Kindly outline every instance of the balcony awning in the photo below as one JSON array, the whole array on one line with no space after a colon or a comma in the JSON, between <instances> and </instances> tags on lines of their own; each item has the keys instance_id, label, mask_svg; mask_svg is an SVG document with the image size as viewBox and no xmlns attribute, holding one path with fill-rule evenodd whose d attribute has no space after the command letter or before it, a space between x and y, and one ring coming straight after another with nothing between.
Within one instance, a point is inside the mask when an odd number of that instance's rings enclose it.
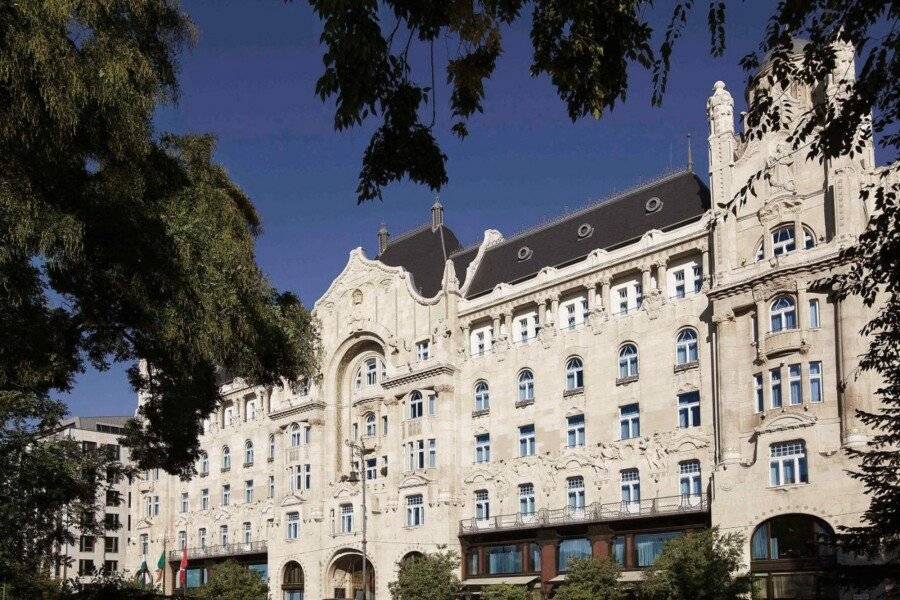
<instances>
[{"instance_id":1,"label":"balcony awning","mask_svg":"<svg viewBox=\"0 0 900 600\"><path fill-rule=\"evenodd\" d=\"M535 575L512 575L508 576L473 578L467 579L462 582L464 586L482 586L503 584L520 585L528 585L540 579Z\"/></svg>"}]
</instances>

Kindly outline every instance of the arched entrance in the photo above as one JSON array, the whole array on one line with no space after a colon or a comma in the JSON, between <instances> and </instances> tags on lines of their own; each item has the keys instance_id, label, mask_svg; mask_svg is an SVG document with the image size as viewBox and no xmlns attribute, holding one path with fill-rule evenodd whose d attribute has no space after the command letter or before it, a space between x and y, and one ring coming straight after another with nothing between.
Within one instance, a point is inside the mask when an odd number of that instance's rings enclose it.
<instances>
[{"instance_id":1,"label":"arched entrance","mask_svg":"<svg viewBox=\"0 0 900 600\"><path fill-rule=\"evenodd\" d=\"M400 563L405 564L412 560L423 558L425 556L421 552L415 551L410 551L402 557Z\"/></svg>"},{"instance_id":2,"label":"arched entrance","mask_svg":"<svg viewBox=\"0 0 900 600\"><path fill-rule=\"evenodd\" d=\"M366 565L367 593L364 598L363 593L362 555L357 551L352 550L339 553L334 559L328 573L325 593L331 593L334 599L371 600L375 599L375 571L371 562L367 560Z\"/></svg>"},{"instance_id":3,"label":"arched entrance","mask_svg":"<svg viewBox=\"0 0 900 600\"><path fill-rule=\"evenodd\" d=\"M833 530L823 519L803 514L786 514L771 518L761 523L755 530L751 538L751 571L753 578L753 599L758 600L819 600L837 598L836 590L827 575L835 563L834 547L829 543L835 534Z\"/></svg>"},{"instance_id":4,"label":"arched entrance","mask_svg":"<svg viewBox=\"0 0 900 600\"><path fill-rule=\"evenodd\" d=\"M294 561L290 561L285 565L282 575L282 582L283 600L304 600L304 586L305 588L304 574L301 565Z\"/></svg>"}]
</instances>

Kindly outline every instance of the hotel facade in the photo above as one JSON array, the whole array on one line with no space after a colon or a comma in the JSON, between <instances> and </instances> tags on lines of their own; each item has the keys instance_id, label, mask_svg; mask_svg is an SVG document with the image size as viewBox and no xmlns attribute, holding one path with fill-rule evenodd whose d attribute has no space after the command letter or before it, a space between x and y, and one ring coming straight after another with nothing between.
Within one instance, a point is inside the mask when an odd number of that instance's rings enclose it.
<instances>
[{"instance_id":1,"label":"hotel facade","mask_svg":"<svg viewBox=\"0 0 900 600\"><path fill-rule=\"evenodd\" d=\"M871 436L854 411L871 408L876 381L856 367L867 342L859 333L872 314L856 299L836 300L823 278L842 268L839 254L865 227L873 207L859 200L860 189L878 176L871 147L861 157L820 162L792 152L779 131L751 141L736 128L732 95L717 81L708 102L709 182L687 168L509 238L490 228L478 244L464 248L444 221L443 207L436 201L428 224L394 238L382 227L374 259L358 248L314 307L323 346L319 374L310 381L268 389L223 380L224 403L208 420L200 443L205 453L192 480L148 476L134 481L129 567L168 553L167 592L172 592L182 547L189 549L188 587L202 584L209 566L231 556L268 576L272 597L286 600L370 597L387 599L399 560L446 547L459 552L464 588L473 595L490 582L512 582L550 599L573 557L612 555L622 566L624 580L636 581L674 535L711 526L742 533L756 598L831 598L817 580L838 559L815 539L844 525L857 525L868 503L860 484L849 477L845 447L862 447ZM778 100L798 112L836 84L828 80L814 89L793 87ZM754 173L768 173L745 201L723 208ZM362 574L363 518L366 522L366 582Z\"/></svg>"}]
</instances>

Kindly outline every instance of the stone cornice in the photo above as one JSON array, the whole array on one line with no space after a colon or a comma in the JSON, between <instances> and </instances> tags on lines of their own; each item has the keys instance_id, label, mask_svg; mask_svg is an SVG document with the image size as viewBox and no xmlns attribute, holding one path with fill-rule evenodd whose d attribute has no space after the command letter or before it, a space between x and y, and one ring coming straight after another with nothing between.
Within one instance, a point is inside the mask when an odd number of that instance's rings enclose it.
<instances>
[{"instance_id":1,"label":"stone cornice","mask_svg":"<svg viewBox=\"0 0 900 600\"><path fill-rule=\"evenodd\" d=\"M318 400L312 400L299 405L273 412L268 415L270 420L276 420L294 415L317 410L321 410L325 408L325 402Z\"/></svg>"},{"instance_id":2,"label":"stone cornice","mask_svg":"<svg viewBox=\"0 0 900 600\"><path fill-rule=\"evenodd\" d=\"M381 382L382 387L386 389L396 388L411 383L441 375L451 375L456 372L456 368L447 363L437 363L428 367L407 373L388 378Z\"/></svg>"},{"instance_id":3,"label":"stone cornice","mask_svg":"<svg viewBox=\"0 0 900 600\"><path fill-rule=\"evenodd\" d=\"M722 300L740 294L751 292L758 286L772 283L781 278L788 277L804 273L815 273L830 270L842 264L838 251L833 251L818 258L787 265L779 265L772 269L746 277L738 281L715 287L707 292L707 296L712 300Z\"/></svg>"}]
</instances>

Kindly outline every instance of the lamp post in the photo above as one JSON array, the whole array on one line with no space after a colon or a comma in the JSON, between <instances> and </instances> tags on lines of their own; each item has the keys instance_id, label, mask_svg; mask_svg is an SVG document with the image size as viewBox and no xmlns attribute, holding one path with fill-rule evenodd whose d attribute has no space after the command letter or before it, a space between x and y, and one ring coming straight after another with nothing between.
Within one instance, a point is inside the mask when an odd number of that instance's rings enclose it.
<instances>
[{"instance_id":1,"label":"lamp post","mask_svg":"<svg viewBox=\"0 0 900 600\"><path fill-rule=\"evenodd\" d=\"M359 472L352 472L348 480L354 482L355 477L360 477L362 485L362 538L361 542L362 554L362 572L363 600L368 600L369 596L367 586L367 516L366 487L365 464L366 456L375 450L366 448L364 444L348 440L346 442L347 446L351 449L351 453L359 456Z\"/></svg>"}]
</instances>

